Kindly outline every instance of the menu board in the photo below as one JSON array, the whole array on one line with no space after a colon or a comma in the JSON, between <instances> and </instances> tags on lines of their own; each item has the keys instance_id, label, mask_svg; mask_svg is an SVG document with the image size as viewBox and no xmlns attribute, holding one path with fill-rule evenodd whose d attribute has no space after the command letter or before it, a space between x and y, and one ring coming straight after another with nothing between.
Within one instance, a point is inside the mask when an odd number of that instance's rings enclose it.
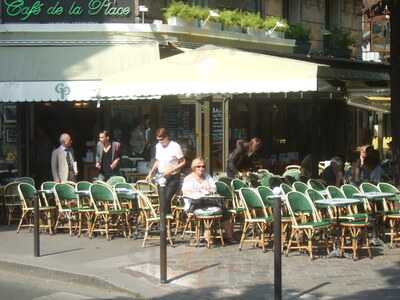
<instances>
[{"instance_id":1,"label":"menu board","mask_svg":"<svg viewBox=\"0 0 400 300\"><path fill-rule=\"evenodd\" d=\"M183 140L181 139L189 140L190 144L195 145L195 105L168 105L165 110L164 120L165 122L165 126L167 129L171 138L174 140Z\"/></svg>"}]
</instances>

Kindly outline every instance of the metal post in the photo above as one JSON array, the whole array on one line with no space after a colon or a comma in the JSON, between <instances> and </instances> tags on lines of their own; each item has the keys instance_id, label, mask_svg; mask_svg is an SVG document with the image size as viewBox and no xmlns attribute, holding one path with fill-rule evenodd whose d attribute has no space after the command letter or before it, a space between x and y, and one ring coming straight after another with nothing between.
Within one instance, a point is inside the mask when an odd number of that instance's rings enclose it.
<instances>
[{"instance_id":1,"label":"metal post","mask_svg":"<svg viewBox=\"0 0 400 300\"><path fill-rule=\"evenodd\" d=\"M282 300L282 264L281 241L281 197L277 196L274 200L274 208L273 212L274 212L273 218L274 228L274 300Z\"/></svg>"},{"instance_id":2,"label":"metal post","mask_svg":"<svg viewBox=\"0 0 400 300\"><path fill-rule=\"evenodd\" d=\"M159 180L159 186L160 208L160 283L167 283L167 247L166 226L166 198L165 200L166 193L165 188L166 190L166 181L164 177Z\"/></svg>"},{"instance_id":3,"label":"metal post","mask_svg":"<svg viewBox=\"0 0 400 300\"><path fill-rule=\"evenodd\" d=\"M39 200L38 196L35 196L33 201L34 207L33 213L34 215L34 256L36 257L40 257L40 237L39 228L40 224L39 215Z\"/></svg>"}]
</instances>

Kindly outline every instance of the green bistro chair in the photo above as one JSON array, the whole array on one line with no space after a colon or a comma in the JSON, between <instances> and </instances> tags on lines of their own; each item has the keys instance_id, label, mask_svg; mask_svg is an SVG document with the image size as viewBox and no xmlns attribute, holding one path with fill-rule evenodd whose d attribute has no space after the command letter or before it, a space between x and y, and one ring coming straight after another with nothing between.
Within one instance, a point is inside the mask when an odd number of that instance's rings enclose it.
<instances>
[{"instance_id":1,"label":"green bistro chair","mask_svg":"<svg viewBox=\"0 0 400 300\"><path fill-rule=\"evenodd\" d=\"M51 193L43 192L41 195L47 205L55 206L56 205L54 197L54 193L52 192ZM42 191L53 191L55 186L57 183L53 181L47 181L42 183L40 188Z\"/></svg>"},{"instance_id":2,"label":"green bistro chair","mask_svg":"<svg viewBox=\"0 0 400 300\"><path fill-rule=\"evenodd\" d=\"M22 202L22 214L17 230L18 234L21 228L22 227L26 227L33 228L33 201L38 195L35 187L27 183L20 183L18 186L18 190L19 196ZM53 234L52 225L52 217L55 207L51 207L42 205L40 199L38 199L39 203L39 223L40 229L48 230L49 234Z\"/></svg>"},{"instance_id":3,"label":"green bistro chair","mask_svg":"<svg viewBox=\"0 0 400 300\"><path fill-rule=\"evenodd\" d=\"M92 226L89 233L89 237L92 238L94 232L105 233L107 240L111 240L110 232L114 232L118 233L122 232L125 237L127 237L126 230L129 227L126 221L129 211L126 209L122 209L117 197L110 187L103 184L93 184L90 188L90 192L91 202L95 212L94 215L94 220L91 226Z\"/></svg>"},{"instance_id":4,"label":"green bistro chair","mask_svg":"<svg viewBox=\"0 0 400 300\"><path fill-rule=\"evenodd\" d=\"M266 237L268 230L272 228L272 217L268 215L267 211L263 202L260 196L254 189L248 188L241 188L239 191L239 195L246 208L245 215L245 221L242 232L239 248L241 251L243 243L248 242L255 244L261 244L262 250L265 252Z\"/></svg>"},{"instance_id":5,"label":"green bistro chair","mask_svg":"<svg viewBox=\"0 0 400 300\"><path fill-rule=\"evenodd\" d=\"M27 183L35 187L35 182L33 178L29 177L20 177L14 180L17 182L22 183Z\"/></svg>"},{"instance_id":6,"label":"green bistro chair","mask_svg":"<svg viewBox=\"0 0 400 300\"><path fill-rule=\"evenodd\" d=\"M389 225L389 231L384 234L389 235L390 239L390 247L393 248L396 242L400 241L400 211L396 207L400 202L400 193L398 189L394 186L388 183L378 183L378 187L381 192L394 193L396 197L389 198L388 200L389 211L386 215L386 219Z\"/></svg>"},{"instance_id":7,"label":"green bistro chair","mask_svg":"<svg viewBox=\"0 0 400 300\"><path fill-rule=\"evenodd\" d=\"M313 252L314 248L323 246L329 254L328 230L329 231L331 227L331 220L322 220L320 219L316 209L311 200L308 199L305 194L297 191L288 192L287 199L287 205L292 221L292 227L290 237L286 251L286 257L292 248L298 249L299 251L306 250L309 254L311 259L313 259ZM321 245L315 245L315 239L319 233ZM291 246L295 241L296 246Z\"/></svg>"},{"instance_id":8,"label":"green bistro chair","mask_svg":"<svg viewBox=\"0 0 400 300\"><path fill-rule=\"evenodd\" d=\"M248 186L245 182L241 180L236 178L231 181L231 186L234 191L238 191L240 189L244 187L248 187Z\"/></svg>"},{"instance_id":9,"label":"green bistro chair","mask_svg":"<svg viewBox=\"0 0 400 300\"><path fill-rule=\"evenodd\" d=\"M229 186L231 186L231 183L232 179L228 177L222 176L223 177L219 177L218 180L218 181L223 182Z\"/></svg>"},{"instance_id":10,"label":"green bistro chair","mask_svg":"<svg viewBox=\"0 0 400 300\"><path fill-rule=\"evenodd\" d=\"M138 230L138 226L137 222L138 216L138 210L139 212L137 197L137 192L133 185L134 184L126 183L118 183L114 185L114 189L115 191L122 208L127 210L130 212L125 216L127 216L127 220L126 221L129 226L129 228L132 228L134 224L136 228L136 233ZM131 192L132 193L120 193L116 191L119 189L124 189Z\"/></svg>"},{"instance_id":11,"label":"green bistro chair","mask_svg":"<svg viewBox=\"0 0 400 300\"><path fill-rule=\"evenodd\" d=\"M390 214L388 203L386 198L381 198L383 199L370 200L369 202L372 209L375 213L380 224L377 224L378 228L386 220L386 216L389 212ZM365 182L360 185L360 189L362 193L376 192L379 193L380 191L378 187L371 183Z\"/></svg>"},{"instance_id":12,"label":"green bistro chair","mask_svg":"<svg viewBox=\"0 0 400 300\"><path fill-rule=\"evenodd\" d=\"M19 221L21 218L22 208L22 204L21 200L19 196L18 189L19 182L12 182L7 184L4 188L4 192L3 194L8 226L14 221Z\"/></svg>"},{"instance_id":13,"label":"green bistro chair","mask_svg":"<svg viewBox=\"0 0 400 300\"><path fill-rule=\"evenodd\" d=\"M286 177L289 176L293 178L297 181L300 180L300 175L301 173L299 169L295 168L293 169L289 169L285 171L282 175L282 177Z\"/></svg>"},{"instance_id":14,"label":"green bistro chair","mask_svg":"<svg viewBox=\"0 0 400 300\"><path fill-rule=\"evenodd\" d=\"M311 201L314 204L321 219L325 217L329 216L329 218L334 219L334 214L330 206L324 204L316 203L317 200L324 200L325 198L320 192L311 188L310 188L306 190L305 194Z\"/></svg>"},{"instance_id":15,"label":"green bistro chair","mask_svg":"<svg viewBox=\"0 0 400 300\"><path fill-rule=\"evenodd\" d=\"M300 192L304 194L309 187L308 186L308 185L303 182L299 181L297 181L293 183L293 186L292 184L294 190Z\"/></svg>"},{"instance_id":16,"label":"green bistro chair","mask_svg":"<svg viewBox=\"0 0 400 300\"><path fill-rule=\"evenodd\" d=\"M143 216L145 224L145 232L142 247L145 247L147 240L153 239L154 240L159 240L159 235L153 236L152 235L154 232L159 234L159 230L156 228L153 232L154 226L160 224L160 215L156 210L151 200L148 196L149 195L143 192L144 191L137 190L138 194L138 204ZM171 220L173 220L173 216L169 213L166 217L167 225L167 238L171 246L174 246L171 233Z\"/></svg>"},{"instance_id":17,"label":"green bistro chair","mask_svg":"<svg viewBox=\"0 0 400 300\"><path fill-rule=\"evenodd\" d=\"M320 192L320 191L324 191L326 188L326 187L320 180L314 179L309 179L307 182L308 186L313 189Z\"/></svg>"},{"instance_id":18,"label":"green bistro chair","mask_svg":"<svg viewBox=\"0 0 400 300\"><path fill-rule=\"evenodd\" d=\"M90 194L90 188L92 185L92 183L88 181L78 181L75 187L75 192L77 193L78 203L79 225L78 236L79 238L84 230L89 234L93 220L95 211L91 205Z\"/></svg>"},{"instance_id":19,"label":"green bistro chair","mask_svg":"<svg viewBox=\"0 0 400 300\"><path fill-rule=\"evenodd\" d=\"M288 235L291 223L291 219L288 213L286 206L282 205L281 216L281 233L282 249L287 245L288 237ZM274 201L276 201L276 200L268 198L268 196L274 196L273 192L270 188L262 186L258 186L257 190L262 200L267 211L268 215L273 216Z\"/></svg>"},{"instance_id":20,"label":"green bistro chair","mask_svg":"<svg viewBox=\"0 0 400 300\"><path fill-rule=\"evenodd\" d=\"M261 185L266 187L270 187L270 182L269 182L271 177L274 175L270 173L265 173L267 172L263 173L260 179L260 183Z\"/></svg>"},{"instance_id":21,"label":"green bistro chair","mask_svg":"<svg viewBox=\"0 0 400 300\"><path fill-rule=\"evenodd\" d=\"M231 216L232 225L233 224L235 224L238 218L242 219L244 216L245 209L244 207L240 205L239 201L236 200L235 194L230 187L226 183L219 181L216 182L217 193L220 195L225 197L225 201L227 209Z\"/></svg>"},{"instance_id":22,"label":"green bistro chair","mask_svg":"<svg viewBox=\"0 0 400 300\"><path fill-rule=\"evenodd\" d=\"M70 237L72 235L74 227L75 231L79 226L79 208L77 207L78 203L78 197L74 189L71 185L63 183L54 185L54 189L55 201L57 205L58 209L58 215L56 221L55 228L54 228L56 232L59 229L68 229Z\"/></svg>"},{"instance_id":23,"label":"green bistro chair","mask_svg":"<svg viewBox=\"0 0 400 300\"><path fill-rule=\"evenodd\" d=\"M126 183L126 179L122 176L113 176L109 178L106 182L108 184L112 186L113 186L118 183Z\"/></svg>"},{"instance_id":24,"label":"green bistro chair","mask_svg":"<svg viewBox=\"0 0 400 300\"><path fill-rule=\"evenodd\" d=\"M280 186L280 188L283 194L286 195L290 192L293 191L293 188L289 185L285 183L282 183Z\"/></svg>"}]
</instances>

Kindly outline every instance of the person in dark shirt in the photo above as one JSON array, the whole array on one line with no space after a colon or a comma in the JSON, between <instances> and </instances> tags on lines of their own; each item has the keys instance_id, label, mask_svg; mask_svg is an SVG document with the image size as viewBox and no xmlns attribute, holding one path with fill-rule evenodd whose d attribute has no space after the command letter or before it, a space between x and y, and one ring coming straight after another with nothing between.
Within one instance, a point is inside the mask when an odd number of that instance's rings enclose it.
<instances>
[{"instance_id":1,"label":"person in dark shirt","mask_svg":"<svg viewBox=\"0 0 400 300\"><path fill-rule=\"evenodd\" d=\"M341 158L339 157L333 157L329 166L325 168L321 174L321 178L325 183L327 185L333 185L339 187L343 184L344 175L343 166L343 162Z\"/></svg>"},{"instance_id":2,"label":"person in dark shirt","mask_svg":"<svg viewBox=\"0 0 400 300\"><path fill-rule=\"evenodd\" d=\"M108 131L105 130L99 133L99 141L97 145L96 156L96 166L99 170L99 180L106 180L115 175L119 175L120 148L120 143L116 142L111 142L110 137Z\"/></svg>"},{"instance_id":3,"label":"person in dark shirt","mask_svg":"<svg viewBox=\"0 0 400 300\"><path fill-rule=\"evenodd\" d=\"M248 143L243 140L237 140L236 144L236 148L230 154L228 158L228 162L227 173L228 177L234 178L236 176L241 172L245 172L250 171L256 169L256 163L261 159L259 151L261 147L262 143L260 138L254 136Z\"/></svg>"}]
</instances>

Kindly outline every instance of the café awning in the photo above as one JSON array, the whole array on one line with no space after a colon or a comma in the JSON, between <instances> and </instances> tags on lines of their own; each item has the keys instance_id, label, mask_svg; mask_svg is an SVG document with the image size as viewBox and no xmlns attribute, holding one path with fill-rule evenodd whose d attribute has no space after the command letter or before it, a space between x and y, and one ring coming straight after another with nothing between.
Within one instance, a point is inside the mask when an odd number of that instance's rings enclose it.
<instances>
[{"instance_id":1,"label":"caf\u00e9 awning","mask_svg":"<svg viewBox=\"0 0 400 300\"><path fill-rule=\"evenodd\" d=\"M159 60L159 52L158 43L152 41L120 42L95 41L82 43L78 42L59 42L55 41L48 45L43 41L22 46L0 43L0 93L0 102L74 101L95 100L101 82L105 77L125 70L128 77L136 73L136 68L140 65Z\"/></svg>"},{"instance_id":2,"label":"caf\u00e9 awning","mask_svg":"<svg viewBox=\"0 0 400 300\"><path fill-rule=\"evenodd\" d=\"M184 53L175 55L147 65L142 66L136 70L135 74L130 74L128 70L105 78L99 91L98 98L133 99L141 97L159 97L169 95L196 96L202 96L220 94L224 95L250 93L266 93L312 91L317 91L318 86L317 75L320 64L262 54L248 52L235 49L212 46L207 45Z\"/></svg>"}]
</instances>

